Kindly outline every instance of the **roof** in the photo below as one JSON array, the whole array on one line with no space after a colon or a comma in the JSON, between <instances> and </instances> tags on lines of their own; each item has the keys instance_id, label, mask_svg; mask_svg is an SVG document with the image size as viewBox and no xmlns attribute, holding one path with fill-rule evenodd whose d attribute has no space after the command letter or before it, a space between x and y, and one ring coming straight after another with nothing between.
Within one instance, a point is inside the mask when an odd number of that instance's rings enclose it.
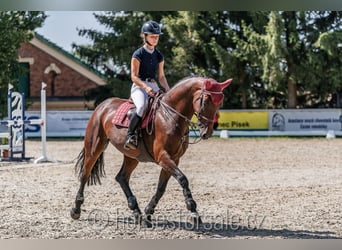
<instances>
[{"instance_id":1,"label":"roof","mask_svg":"<svg viewBox=\"0 0 342 250\"><path fill-rule=\"evenodd\" d=\"M72 54L66 51L54 43L47 39L41 35L35 32L33 39L31 39L30 44L42 50L46 53L67 65L71 68L99 85L105 85L107 84L105 76L95 69L91 67Z\"/></svg>"}]
</instances>

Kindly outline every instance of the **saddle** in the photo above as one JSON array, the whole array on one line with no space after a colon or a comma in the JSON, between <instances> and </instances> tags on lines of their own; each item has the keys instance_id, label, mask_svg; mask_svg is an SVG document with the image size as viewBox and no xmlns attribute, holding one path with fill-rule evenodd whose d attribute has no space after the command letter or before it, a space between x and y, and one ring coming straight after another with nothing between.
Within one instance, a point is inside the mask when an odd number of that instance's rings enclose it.
<instances>
[{"instance_id":1,"label":"saddle","mask_svg":"<svg viewBox=\"0 0 342 250\"><path fill-rule=\"evenodd\" d=\"M128 128L130 119L130 115L135 108L135 107L134 103L130 100L123 102L120 106L119 106L112 119L112 123L117 126L122 127ZM150 97L149 100L147 110L142 118L142 123L140 128L144 129L154 120L154 116L157 108L158 100L160 98L156 98Z\"/></svg>"}]
</instances>

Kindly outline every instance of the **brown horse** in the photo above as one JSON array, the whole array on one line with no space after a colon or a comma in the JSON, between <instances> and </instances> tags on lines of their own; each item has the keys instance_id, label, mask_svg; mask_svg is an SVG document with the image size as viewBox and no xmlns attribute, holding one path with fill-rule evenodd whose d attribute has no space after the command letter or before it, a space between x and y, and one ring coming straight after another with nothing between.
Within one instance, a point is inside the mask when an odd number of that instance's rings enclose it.
<instances>
[{"instance_id":1,"label":"brown horse","mask_svg":"<svg viewBox=\"0 0 342 250\"><path fill-rule=\"evenodd\" d=\"M195 223L202 223L196 209L196 203L192 196L187 178L178 167L181 156L186 152L189 142L189 125L193 125L191 119L194 114L198 117L199 132L202 139L207 139L213 134L213 120L216 113L222 104L223 96L222 90L232 82L231 78L220 84L211 78L197 77L190 77L182 80L166 93L157 98L153 118L148 129L141 129L138 148L134 150L125 149L124 145L127 132L127 128L114 125L112 119L119 106L128 100L116 98L110 98L99 104L90 117L86 130L84 140L84 147L79 156L75 168L79 171L80 179L80 185L75 202L75 207L70 210L72 219L79 219L81 212L81 206L84 201L84 188L86 183L91 184L101 183L100 179L104 174L103 153L109 143L113 144L124 156L123 162L120 170L116 177L128 201L128 206L133 212L136 222L141 222L142 214L136 199L131 190L129 184L130 177L139 162L154 162L162 167L156 192L145 209L147 225L150 220L156 206L165 191L169 179L172 175L182 187L187 209L191 211L191 217Z\"/></svg>"}]
</instances>

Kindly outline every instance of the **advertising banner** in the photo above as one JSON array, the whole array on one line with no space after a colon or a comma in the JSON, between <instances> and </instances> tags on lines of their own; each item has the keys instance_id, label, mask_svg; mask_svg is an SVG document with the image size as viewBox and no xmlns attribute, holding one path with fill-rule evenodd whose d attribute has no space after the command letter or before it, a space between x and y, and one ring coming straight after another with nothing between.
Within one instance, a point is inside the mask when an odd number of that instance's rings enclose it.
<instances>
[{"instance_id":1,"label":"advertising banner","mask_svg":"<svg viewBox=\"0 0 342 250\"><path fill-rule=\"evenodd\" d=\"M48 137L83 137L84 135L87 124L92 111L47 111L46 116L46 132ZM41 129L40 125L27 125L25 130L26 136L31 137L40 137ZM27 120L34 119L40 119L40 111L26 111L25 115Z\"/></svg>"},{"instance_id":2,"label":"advertising banner","mask_svg":"<svg viewBox=\"0 0 342 250\"><path fill-rule=\"evenodd\" d=\"M291 109L287 110L269 110L269 131L306 131L321 130L326 131L331 130L338 131L342 131L342 114L341 109L308 109L302 110Z\"/></svg>"},{"instance_id":3,"label":"advertising banner","mask_svg":"<svg viewBox=\"0 0 342 250\"><path fill-rule=\"evenodd\" d=\"M240 111L228 110L220 110L219 114L220 114L218 122L219 124L218 129L241 130L268 130L268 111L260 111L256 110L250 111L244 111L238 110Z\"/></svg>"},{"instance_id":4,"label":"advertising banner","mask_svg":"<svg viewBox=\"0 0 342 250\"><path fill-rule=\"evenodd\" d=\"M249 133L254 136L259 130L259 133L264 133L268 131L272 134L278 131L282 133L286 132L291 133L296 133L297 136L304 135L313 132L328 131L332 130L342 134L342 109L295 109L281 110L277 110L220 110L218 122L218 130L229 130L232 134L241 131L241 133ZM83 137L90 116L93 111L47 111L47 122L46 120L47 137ZM25 135L28 137L41 137L41 129L40 125L25 125ZM26 111L25 115L25 119L40 119L40 111ZM193 121L197 120L195 117Z\"/></svg>"}]
</instances>

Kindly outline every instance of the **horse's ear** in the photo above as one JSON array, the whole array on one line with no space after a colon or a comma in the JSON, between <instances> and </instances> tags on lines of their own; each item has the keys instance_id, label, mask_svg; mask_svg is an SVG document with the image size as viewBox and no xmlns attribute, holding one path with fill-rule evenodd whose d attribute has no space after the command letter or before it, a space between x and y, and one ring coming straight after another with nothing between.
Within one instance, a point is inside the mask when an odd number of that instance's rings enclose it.
<instances>
[{"instance_id":1,"label":"horse's ear","mask_svg":"<svg viewBox=\"0 0 342 250\"><path fill-rule=\"evenodd\" d=\"M207 90L211 89L212 85L212 83L209 79L205 81L205 90Z\"/></svg>"},{"instance_id":2,"label":"horse's ear","mask_svg":"<svg viewBox=\"0 0 342 250\"><path fill-rule=\"evenodd\" d=\"M231 83L233 79L231 78L229 79L224 82L220 83L221 87L221 91L222 90L229 86Z\"/></svg>"}]
</instances>

